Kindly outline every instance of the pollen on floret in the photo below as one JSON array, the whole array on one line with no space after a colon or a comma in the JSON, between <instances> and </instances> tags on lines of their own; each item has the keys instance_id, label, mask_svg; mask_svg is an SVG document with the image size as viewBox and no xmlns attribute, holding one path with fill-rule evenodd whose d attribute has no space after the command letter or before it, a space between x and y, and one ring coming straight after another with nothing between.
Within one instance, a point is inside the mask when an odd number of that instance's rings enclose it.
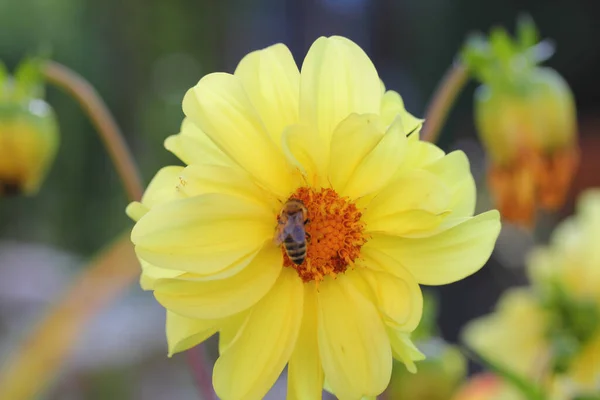
<instances>
[{"instance_id":1,"label":"pollen on floret","mask_svg":"<svg viewBox=\"0 0 600 400\"><path fill-rule=\"evenodd\" d=\"M367 239L364 233L364 224L361 219L362 213L350 199L338 195L333 189L325 188L316 189L302 186L291 195L289 199L297 199L303 202L308 212L308 223L304 226L307 233L307 257L299 266L292 262L282 246L284 258L284 266L296 269L301 279L305 282L314 281L318 283L328 275L335 277L354 265L355 260L360 256L361 247L366 243Z\"/></svg>"}]
</instances>

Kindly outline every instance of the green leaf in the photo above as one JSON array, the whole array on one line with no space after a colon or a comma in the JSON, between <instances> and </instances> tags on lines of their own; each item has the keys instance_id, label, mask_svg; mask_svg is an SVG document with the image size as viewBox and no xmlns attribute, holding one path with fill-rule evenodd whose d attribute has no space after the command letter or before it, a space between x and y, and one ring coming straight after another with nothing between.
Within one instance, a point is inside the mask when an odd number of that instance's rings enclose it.
<instances>
[{"instance_id":1,"label":"green leaf","mask_svg":"<svg viewBox=\"0 0 600 400\"><path fill-rule=\"evenodd\" d=\"M516 388L529 400L546 400L547 398L545 394L540 387L522 377L499 364L495 363L481 355L469 349L463 348L462 350L465 355L472 360L481 364L512 385Z\"/></svg>"},{"instance_id":2,"label":"green leaf","mask_svg":"<svg viewBox=\"0 0 600 400\"><path fill-rule=\"evenodd\" d=\"M515 45L513 41L504 28L500 27L496 27L491 30L489 40L491 49L493 54L500 62L502 64L508 67L513 57L517 54L517 50Z\"/></svg>"},{"instance_id":3,"label":"green leaf","mask_svg":"<svg viewBox=\"0 0 600 400\"><path fill-rule=\"evenodd\" d=\"M486 81L490 74L490 68L494 63L494 58L490 46L486 37L480 33L473 33L468 36L464 46L460 53L460 59L474 76L481 81Z\"/></svg>"},{"instance_id":4,"label":"green leaf","mask_svg":"<svg viewBox=\"0 0 600 400\"><path fill-rule=\"evenodd\" d=\"M44 60L39 57L30 57L23 60L18 66L14 74L15 82L14 95L16 99L39 98L44 96L44 79L42 69Z\"/></svg>"},{"instance_id":5,"label":"green leaf","mask_svg":"<svg viewBox=\"0 0 600 400\"><path fill-rule=\"evenodd\" d=\"M423 311L421 320L418 326L412 334L411 337L415 340L426 340L437 334L438 298L433 292L423 291Z\"/></svg>"},{"instance_id":6,"label":"green leaf","mask_svg":"<svg viewBox=\"0 0 600 400\"><path fill-rule=\"evenodd\" d=\"M0 62L0 85L3 85L6 80L7 80L8 76L9 76L8 71L5 65L1 60Z\"/></svg>"},{"instance_id":7,"label":"green leaf","mask_svg":"<svg viewBox=\"0 0 600 400\"><path fill-rule=\"evenodd\" d=\"M0 99L4 98L7 92L8 88L8 81L10 78L8 71L6 67L2 61L0 61Z\"/></svg>"},{"instance_id":8,"label":"green leaf","mask_svg":"<svg viewBox=\"0 0 600 400\"><path fill-rule=\"evenodd\" d=\"M536 45L539 41L539 36L538 31L533 20L529 14L523 14L518 17L517 23L516 36L518 45L521 51L525 51L530 48Z\"/></svg>"},{"instance_id":9,"label":"green leaf","mask_svg":"<svg viewBox=\"0 0 600 400\"><path fill-rule=\"evenodd\" d=\"M460 55L463 62L469 69L474 70L478 69L490 60L490 52L489 45L485 36L479 33L475 33L468 36Z\"/></svg>"}]
</instances>

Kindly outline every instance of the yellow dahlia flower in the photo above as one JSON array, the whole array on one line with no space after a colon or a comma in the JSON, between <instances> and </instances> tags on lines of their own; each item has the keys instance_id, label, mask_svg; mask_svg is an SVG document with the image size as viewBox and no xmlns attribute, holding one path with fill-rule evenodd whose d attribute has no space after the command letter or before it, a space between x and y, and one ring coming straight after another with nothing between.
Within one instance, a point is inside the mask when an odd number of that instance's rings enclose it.
<instances>
[{"instance_id":1,"label":"yellow dahlia flower","mask_svg":"<svg viewBox=\"0 0 600 400\"><path fill-rule=\"evenodd\" d=\"M498 212L492 211L473 217L476 193L466 157L461 151L448 154L418 138L422 121L406 112L399 94L385 90L371 61L357 45L342 37L319 38L310 49L299 72L288 49L281 43L245 56L233 74L215 73L206 76L184 96L183 107L186 116L179 134L168 138L164 145L189 166L164 168L156 175L141 203L130 204L128 214L137 221L132 233L136 251L143 264L142 283L167 310L167 337L170 354L186 350L218 332L220 356L214 367L213 385L222 399L261 399L288 364L288 399L319 399L325 382L341 400L379 395L389 383L393 357L403 361L412 371L421 354L410 341L410 333L419 324L423 298L418 284L440 285L456 281L475 272L488 260L500 228ZM306 218L289 217L297 223L296 241L306 242L306 257L300 264L291 260L284 244L275 241L284 218L283 209L291 199L304 205Z\"/></svg>"},{"instance_id":2,"label":"yellow dahlia flower","mask_svg":"<svg viewBox=\"0 0 600 400\"><path fill-rule=\"evenodd\" d=\"M532 283L530 288L513 289L503 295L495 313L472 322L464 332L465 341L485 357L524 377L542 382L546 387L549 395L562 400L570 399L577 395L600 394L600 269L600 249L597 244L600 240L600 190L584 192L579 201L577 215L562 222L554 232L549 246L536 248L528 259L528 270Z\"/></svg>"}]
</instances>

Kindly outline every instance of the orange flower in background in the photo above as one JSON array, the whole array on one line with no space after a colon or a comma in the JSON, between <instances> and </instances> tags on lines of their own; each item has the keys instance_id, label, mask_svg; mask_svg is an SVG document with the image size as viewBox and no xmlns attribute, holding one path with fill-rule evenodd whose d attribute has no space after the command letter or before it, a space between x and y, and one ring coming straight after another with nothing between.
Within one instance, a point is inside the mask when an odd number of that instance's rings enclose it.
<instances>
[{"instance_id":1,"label":"orange flower in background","mask_svg":"<svg viewBox=\"0 0 600 400\"><path fill-rule=\"evenodd\" d=\"M537 34L531 22L521 21L517 40L510 39L504 30L494 30L487 41L477 36L467 45L464 55L465 62L482 83L475 93L475 123L483 145L489 158L488 185L504 218L528 227L533 225L537 208L553 211L558 210L564 203L567 192L578 165L577 127L575 102L568 85L560 75L552 69L539 67L537 63L548 54L538 56L543 46L535 47Z\"/></svg>"}]
</instances>

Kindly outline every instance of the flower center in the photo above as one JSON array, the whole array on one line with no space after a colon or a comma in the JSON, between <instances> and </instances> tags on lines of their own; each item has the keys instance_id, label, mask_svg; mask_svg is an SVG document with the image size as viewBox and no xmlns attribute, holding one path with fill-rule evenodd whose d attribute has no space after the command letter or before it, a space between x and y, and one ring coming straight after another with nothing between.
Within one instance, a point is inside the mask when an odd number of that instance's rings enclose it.
<instances>
[{"instance_id":1,"label":"flower center","mask_svg":"<svg viewBox=\"0 0 600 400\"><path fill-rule=\"evenodd\" d=\"M291 260L289 246L286 250L286 242L282 246L284 257L284 266L294 268L304 282L314 281L319 282L327 275L335 276L346 271L348 267L353 265L355 259L359 257L361 247L367 240L363 233L364 225L361 220L362 215L354 203L347 198L341 197L333 190L327 188L317 189L302 187L290 196L290 200L300 200L306 208L308 221L303 225L306 232L306 256L301 263L297 263L298 259L295 253L291 253L296 262Z\"/></svg>"}]
</instances>

